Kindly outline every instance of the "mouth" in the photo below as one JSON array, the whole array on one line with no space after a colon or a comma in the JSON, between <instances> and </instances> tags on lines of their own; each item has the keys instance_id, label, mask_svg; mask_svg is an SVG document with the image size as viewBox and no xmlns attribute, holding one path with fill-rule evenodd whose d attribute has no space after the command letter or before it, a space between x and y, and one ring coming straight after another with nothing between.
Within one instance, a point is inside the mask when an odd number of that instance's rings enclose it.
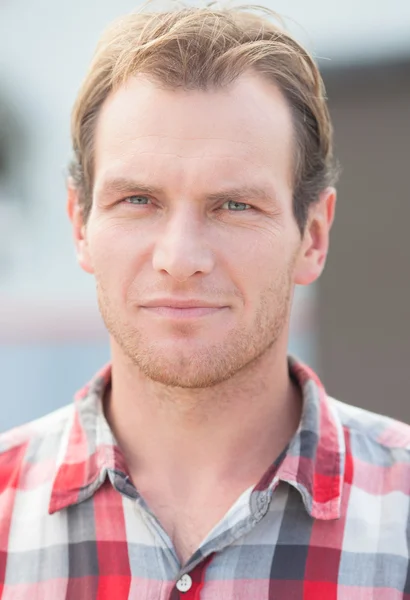
<instances>
[{"instance_id":1,"label":"mouth","mask_svg":"<svg viewBox=\"0 0 410 600\"><path fill-rule=\"evenodd\" d=\"M194 319L212 316L220 313L229 307L227 305L223 305L219 302L202 299L174 297L164 297L149 300L140 306L144 311L159 317L171 319Z\"/></svg>"},{"instance_id":2,"label":"mouth","mask_svg":"<svg viewBox=\"0 0 410 600\"><path fill-rule=\"evenodd\" d=\"M219 313L227 308L226 306L221 307L211 306L189 306L183 307L168 305L162 306L142 306L141 308L145 311L157 316L174 319L191 319L209 316Z\"/></svg>"}]
</instances>

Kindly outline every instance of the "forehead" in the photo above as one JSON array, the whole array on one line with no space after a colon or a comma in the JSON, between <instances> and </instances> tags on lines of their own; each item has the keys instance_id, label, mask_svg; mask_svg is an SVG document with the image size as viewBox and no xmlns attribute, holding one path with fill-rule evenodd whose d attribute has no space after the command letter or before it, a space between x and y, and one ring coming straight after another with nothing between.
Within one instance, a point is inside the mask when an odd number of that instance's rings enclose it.
<instances>
[{"instance_id":1,"label":"forehead","mask_svg":"<svg viewBox=\"0 0 410 600\"><path fill-rule=\"evenodd\" d=\"M288 186L292 179L292 166L293 130L290 110L280 91L271 83L252 75L246 75L239 78L227 88L204 91L169 90L161 88L142 76L132 78L110 96L103 105L97 124L95 142L95 182L108 172L112 175L128 177L140 175L142 170L146 176L185 179L198 184L203 180L209 185L213 179L256 180L261 177L270 177L280 185Z\"/></svg>"}]
</instances>

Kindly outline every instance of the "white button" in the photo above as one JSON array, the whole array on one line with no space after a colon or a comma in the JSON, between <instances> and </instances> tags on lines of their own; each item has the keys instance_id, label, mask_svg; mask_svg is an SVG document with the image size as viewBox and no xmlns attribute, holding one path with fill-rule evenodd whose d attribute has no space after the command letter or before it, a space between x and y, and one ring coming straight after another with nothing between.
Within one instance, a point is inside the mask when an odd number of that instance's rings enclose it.
<instances>
[{"instance_id":1,"label":"white button","mask_svg":"<svg viewBox=\"0 0 410 600\"><path fill-rule=\"evenodd\" d=\"M187 574L185 574L177 581L176 586L179 592L185 592L189 591L192 586L192 578Z\"/></svg>"}]
</instances>

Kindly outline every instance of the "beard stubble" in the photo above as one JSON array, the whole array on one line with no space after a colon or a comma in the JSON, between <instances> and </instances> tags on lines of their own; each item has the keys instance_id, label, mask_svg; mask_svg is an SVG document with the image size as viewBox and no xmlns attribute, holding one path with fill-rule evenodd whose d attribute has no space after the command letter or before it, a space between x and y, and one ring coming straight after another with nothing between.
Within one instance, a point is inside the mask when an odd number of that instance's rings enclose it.
<instances>
[{"instance_id":1,"label":"beard stubble","mask_svg":"<svg viewBox=\"0 0 410 600\"><path fill-rule=\"evenodd\" d=\"M265 354L278 340L289 320L292 297L292 267L288 267L274 283L262 292L259 305L252 322L247 327L239 323L228 332L223 342L202 344L195 344L193 348L183 350L164 346L160 340L151 340L122 316L103 283L104 278L96 274L97 294L100 312L108 331L128 360L139 369L144 376L165 386L194 389L201 389L211 387L228 380L240 371L249 367Z\"/></svg>"}]
</instances>

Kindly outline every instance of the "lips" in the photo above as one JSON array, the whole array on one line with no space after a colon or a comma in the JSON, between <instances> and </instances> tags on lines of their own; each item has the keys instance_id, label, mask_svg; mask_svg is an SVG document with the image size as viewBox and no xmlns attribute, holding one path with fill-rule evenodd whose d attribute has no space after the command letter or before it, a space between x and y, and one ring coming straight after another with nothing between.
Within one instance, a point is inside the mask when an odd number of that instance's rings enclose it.
<instances>
[{"instance_id":1,"label":"lips","mask_svg":"<svg viewBox=\"0 0 410 600\"><path fill-rule=\"evenodd\" d=\"M148 301L143 303L142 306L145 308L152 308L163 307L179 309L204 308L223 308L224 306L217 302L211 302L206 300L198 299L191 299L175 298L169 297L171 298L160 298Z\"/></svg>"},{"instance_id":2,"label":"lips","mask_svg":"<svg viewBox=\"0 0 410 600\"><path fill-rule=\"evenodd\" d=\"M217 313L227 308L227 306L221 305L215 302L214 303L207 301L196 299L165 298L161 299L156 299L145 303L140 307L154 315L171 318L195 318L207 316Z\"/></svg>"},{"instance_id":3,"label":"lips","mask_svg":"<svg viewBox=\"0 0 410 600\"><path fill-rule=\"evenodd\" d=\"M182 308L178 307L164 306L152 307L148 306L143 309L153 314L164 317L173 318L194 318L203 317L209 315L214 314L224 309L223 308L213 307L190 307Z\"/></svg>"}]
</instances>

